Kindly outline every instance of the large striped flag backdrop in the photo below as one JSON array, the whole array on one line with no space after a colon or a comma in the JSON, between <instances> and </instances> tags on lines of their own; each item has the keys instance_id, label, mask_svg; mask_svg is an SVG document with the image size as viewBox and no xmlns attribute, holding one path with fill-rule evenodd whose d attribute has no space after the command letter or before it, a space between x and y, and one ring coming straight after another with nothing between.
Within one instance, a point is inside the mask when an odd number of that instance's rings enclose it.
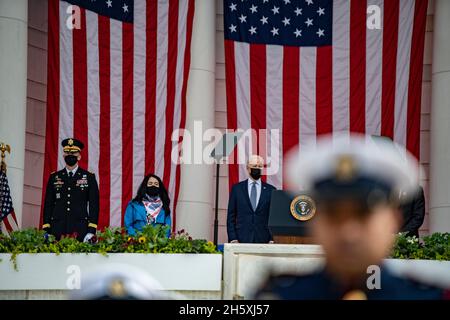
<instances>
[{"instance_id":1,"label":"large striped flag backdrop","mask_svg":"<svg viewBox=\"0 0 450 320\"><path fill-rule=\"evenodd\" d=\"M48 80L44 186L51 172L64 167L60 141L67 137L74 137L84 142L81 166L95 173L99 183L100 195L100 213L99 226L121 226L125 207L134 195L145 174L153 172L162 178L170 193L173 208L177 198L179 183L179 168L170 160L172 147L177 145L178 141L172 143L171 136L174 129L183 128L185 123L186 93L190 60L190 45L194 12L194 0L102 0L92 1L72 0L68 1L48 0Z\"/></svg>"},{"instance_id":2,"label":"large striped flag backdrop","mask_svg":"<svg viewBox=\"0 0 450 320\"><path fill-rule=\"evenodd\" d=\"M423 56L427 0L238 0L224 0L225 55L228 125L229 129L280 129L280 139L274 141L281 152L277 160L282 164L284 154L295 145L309 143L313 143L318 135L327 133L358 132L387 136L407 147L414 155L419 156L421 91ZM246 178L245 166L230 165L230 183ZM267 181L278 187L283 187L283 167L277 173L267 177ZM377 14L381 21L380 28L376 30L376 22Z\"/></svg>"}]
</instances>

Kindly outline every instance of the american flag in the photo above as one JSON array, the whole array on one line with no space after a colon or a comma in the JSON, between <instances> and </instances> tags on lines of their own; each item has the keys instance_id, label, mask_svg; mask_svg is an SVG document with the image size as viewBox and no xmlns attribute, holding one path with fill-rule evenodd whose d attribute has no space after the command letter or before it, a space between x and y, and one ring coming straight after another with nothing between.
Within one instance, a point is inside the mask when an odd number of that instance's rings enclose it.
<instances>
[{"instance_id":1,"label":"american flag","mask_svg":"<svg viewBox=\"0 0 450 320\"><path fill-rule=\"evenodd\" d=\"M389 136L419 157L421 94L422 73L427 0L224 0L225 55L228 129L279 129L280 138L271 141L269 134L249 141L253 153L259 153L274 163L278 163L281 169L277 173L266 177L268 182L279 188L284 185L282 163L284 154L295 145L303 145L314 142L317 136L321 134L359 132L368 134ZM246 178L245 166L232 164L229 169L230 183ZM271 148L280 150L280 156L270 159ZM376 22L377 14L381 23L378 29Z\"/></svg>"},{"instance_id":2,"label":"american flag","mask_svg":"<svg viewBox=\"0 0 450 320\"><path fill-rule=\"evenodd\" d=\"M2 233L7 234L15 230L18 230L18 225L16 216L14 210L10 190L6 173L0 170L0 229Z\"/></svg>"},{"instance_id":3,"label":"american flag","mask_svg":"<svg viewBox=\"0 0 450 320\"><path fill-rule=\"evenodd\" d=\"M48 66L46 139L44 173L44 186L51 172L64 167L60 140L72 136L85 143L80 166L96 174L100 193L100 209L99 228L106 226L121 226L126 205L134 196L145 174L154 173L162 178L170 194L172 210L176 206L180 176L179 166L170 160L172 148L178 146L178 141L172 142L171 137L173 130L184 128L186 108L186 92L190 61L190 47L194 10L194 0L139 0L72 0L68 1L48 0ZM172 216L173 228L176 224L176 217ZM67 24L76 26L68 29Z\"/></svg>"}]
</instances>

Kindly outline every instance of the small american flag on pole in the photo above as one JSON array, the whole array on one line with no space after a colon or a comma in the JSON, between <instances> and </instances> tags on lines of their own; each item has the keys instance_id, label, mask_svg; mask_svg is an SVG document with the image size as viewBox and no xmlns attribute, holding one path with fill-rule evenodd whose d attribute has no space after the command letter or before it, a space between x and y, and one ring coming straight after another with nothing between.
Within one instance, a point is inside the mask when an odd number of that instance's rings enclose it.
<instances>
[{"instance_id":1,"label":"small american flag on pole","mask_svg":"<svg viewBox=\"0 0 450 320\"><path fill-rule=\"evenodd\" d=\"M13 206L10 190L6 173L0 170L0 226L2 233L7 234L11 233L13 231L18 230L18 225L16 216L14 211Z\"/></svg>"},{"instance_id":2,"label":"small american flag on pole","mask_svg":"<svg viewBox=\"0 0 450 320\"><path fill-rule=\"evenodd\" d=\"M283 158L287 151L298 144L301 150L305 144L314 143L317 136L323 134L358 132L367 134L388 136L418 157L420 152L420 128L421 94L427 0L224 0L224 27L228 129L279 130L279 139L272 141L267 139L265 148L280 150L279 157L269 160L278 162L281 169L275 174L267 176L267 181L278 188L284 185ZM229 168L230 183L246 178L245 165L232 164ZM265 150L257 150L264 138L259 137L256 149L255 142L251 140L252 153L257 153L266 158ZM378 27L368 27L371 15L376 15L380 23Z\"/></svg>"}]
</instances>

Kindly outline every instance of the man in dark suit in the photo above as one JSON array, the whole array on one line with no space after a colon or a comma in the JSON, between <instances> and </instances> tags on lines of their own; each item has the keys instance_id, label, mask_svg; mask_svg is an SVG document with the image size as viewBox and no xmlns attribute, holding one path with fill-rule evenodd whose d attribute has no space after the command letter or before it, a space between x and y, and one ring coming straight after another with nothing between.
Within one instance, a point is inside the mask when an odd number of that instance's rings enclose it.
<instances>
[{"instance_id":1,"label":"man in dark suit","mask_svg":"<svg viewBox=\"0 0 450 320\"><path fill-rule=\"evenodd\" d=\"M80 153L84 146L82 142L72 138L62 140L64 159L66 164L65 168L50 175L46 189L44 208L44 216L42 229L53 235L58 239L63 235L65 235L77 233L77 237L79 241L88 242L96 234L99 210L99 194L98 185L94 174L83 169L78 166L78 161L82 158Z\"/></svg>"},{"instance_id":2,"label":"man in dark suit","mask_svg":"<svg viewBox=\"0 0 450 320\"><path fill-rule=\"evenodd\" d=\"M268 227L268 222L271 194L275 187L260 180L264 163L262 157L253 154L248 161L247 168L249 178L234 185L231 190L228 206L227 229L229 242L234 243L272 243L273 239L270 231Z\"/></svg>"},{"instance_id":3,"label":"man in dark suit","mask_svg":"<svg viewBox=\"0 0 450 320\"><path fill-rule=\"evenodd\" d=\"M401 208L403 215L403 224L401 228L400 232L405 233L409 236L414 236L419 237L419 229L423 223L425 215L425 200L423 188L419 185L419 190L412 199L408 202L402 205Z\"/></svg>"}]
</instances>

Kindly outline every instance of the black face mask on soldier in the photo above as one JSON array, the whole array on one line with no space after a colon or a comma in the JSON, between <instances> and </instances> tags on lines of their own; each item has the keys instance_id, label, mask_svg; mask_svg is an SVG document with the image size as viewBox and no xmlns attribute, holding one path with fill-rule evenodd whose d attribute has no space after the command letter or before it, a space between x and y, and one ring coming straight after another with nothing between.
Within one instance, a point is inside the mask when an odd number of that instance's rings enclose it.
<instances>
[{"instance_id":1,"label":"black face mask on soldier","mask_svg":"<svg viewBox=\"0 0 450 320\"><path fill-rule=\"evenodd\" d=\"M250 171L250 175L254 180L258 180L261 176L261 169L257 168L251 168Z\"/></svg>"},{"instance_id":2,"label":"black face mask on soldier","mask_svg":"<svg viewBox=\"0 0 450 320\"><path fill-rule=\"evenodd\" d=\"M78 161L78 160L77 156L73 155L70 154L70 155L65 156L64 159L66 164L71 167L75 165Z\"/></svg>"},{"instance_id":3,"label":"black face mask on soldier","mask_svg":"<svg viewBox=\"0 0 450 320\"><path fill-rule=\"evenodd\" d=\"M151 187L147 187L146 192L149 196L157 196L159 193L159 187L153 186L149 186Z\"/></svg>"}]
</instances>

